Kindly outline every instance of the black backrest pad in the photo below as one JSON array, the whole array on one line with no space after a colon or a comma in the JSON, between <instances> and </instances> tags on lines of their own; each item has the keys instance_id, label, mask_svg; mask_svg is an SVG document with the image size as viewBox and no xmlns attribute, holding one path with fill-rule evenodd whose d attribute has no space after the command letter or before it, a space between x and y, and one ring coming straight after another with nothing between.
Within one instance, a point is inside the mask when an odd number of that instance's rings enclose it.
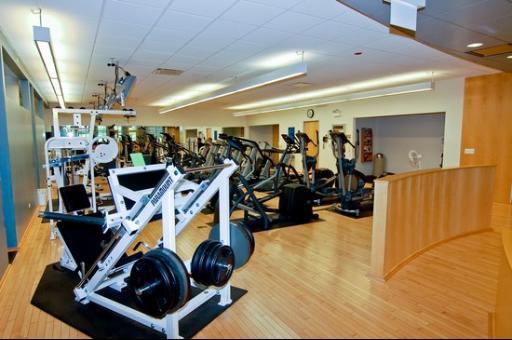
<instances>
[{"instance_id":1,"label":"black backrest pad","mask_svg":"<svg viewBox=\"0 0 512 340\"><path fill-rule=\"evenodd\" d=\"M87 209L91 207L90 201L84 185L82 184L75 185L66 186L59 188L59 192L67 212L72 212Z\"/></svg>"}]
</instances>

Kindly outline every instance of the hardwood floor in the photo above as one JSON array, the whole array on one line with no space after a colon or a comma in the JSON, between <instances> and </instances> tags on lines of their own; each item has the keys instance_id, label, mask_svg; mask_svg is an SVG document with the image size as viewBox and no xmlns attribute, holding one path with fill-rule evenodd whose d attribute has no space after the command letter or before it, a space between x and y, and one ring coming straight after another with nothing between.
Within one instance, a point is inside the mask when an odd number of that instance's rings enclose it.
<instances>
[{"instance_id":1,"label":"hardwood floor","mask_svg":"<svg viewBox=\"0 0 512 340\"><path fill-rule=\"evenodd\" d=\"M255 234L256 250L249 264L233 276L233 284L250 290L245 296L199 333L196 338L247 338L334 337L481 338L488 337L488 312L494 309L501 248L500 234L493 232L486 232L454 240L434 248L418 257L385 283L375 281L366 276L370 266L371 218L351 219L325 210L320 212L322 220L314 223ZM46 265L57 260L59 256L59 244L49 240L49 227L35 216L21 243L20 249L0 289L0 338L82 338L86 336L31 305L30 300ZM199 242L205 238L208 232L206 225L211 219L211 215L201 215L178 237L179 254L184 257L190 256ZM503 204L493 209L493 228L512 227L512 210ZM150 241L159 237L159 224L155 223L145 228L144 237Z\"/></svg>"}]
</instances>

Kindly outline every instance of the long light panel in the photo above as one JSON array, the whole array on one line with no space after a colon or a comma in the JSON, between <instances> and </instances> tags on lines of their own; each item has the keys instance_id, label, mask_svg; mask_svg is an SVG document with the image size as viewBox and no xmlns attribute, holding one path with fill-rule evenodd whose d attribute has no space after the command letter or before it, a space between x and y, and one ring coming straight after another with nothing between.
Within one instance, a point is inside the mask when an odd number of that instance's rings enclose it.
<instances>
[{"instance_id":1,"label":"long light panel","mask_svg":"<svg viewBox=\"0 0 512 340\"><path fill-rule=\"evenodd\" d=\"M294 65L276 70L259 76L238 84L225 88L206 96L187 102L174 106L170 106L159 110L160 114L177 110L216 99L264 86L274 83L305 75L307 72L307 65L302 63L300 64Z\"/></svg>"},{"instance_id":2,"label":"long light panel","mask_svg":"<svg viewBox=\"0 0 512 340\"><path fill-rule=\"evenodd\" d=\"M247 111L233 113L233 116L237 117L267 113L301 108L345 102L374 98L411 93L434 90L433 82L423 82L421 83L411 84L387 88L348 94L340 96L325 98L320 100L304 102L297 104L293 104L270 107L266 109L262 109Z\"/></svg>"},{"instance_id":3,"label":"long light panel","mask_svg":"<svg viewBox=\"0 0 512 340\"><path fill-rule=\"evenodd\" d=\"M48 27L38 26L33 26L33 35L36 46L45 67L45 69L49 78L56 97L58 101L61 108L65 108L65 103L60 79L52 47L51 45L50 32Z\"/></svg>"}]
</instances>

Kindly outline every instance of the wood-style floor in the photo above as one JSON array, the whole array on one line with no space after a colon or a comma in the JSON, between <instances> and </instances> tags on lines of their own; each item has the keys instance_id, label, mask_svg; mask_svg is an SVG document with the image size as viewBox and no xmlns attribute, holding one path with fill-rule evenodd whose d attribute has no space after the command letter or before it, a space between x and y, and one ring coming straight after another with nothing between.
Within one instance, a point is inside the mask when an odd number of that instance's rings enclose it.
<instances>
[{"instance_id":1,"label":"wood-style floor","mask_svg":"<svg viewBox=\"0 0 512 340\"><path fill-rule=\"evenodd\" d=\"M488 312L493 310L496 296L497 275L501 253L500 235L495 232L486 232L454 240L434 248L412 261L386 283L375 282L366 276L370 263L371 218L353 219L327 211L320 211L322 220L314 223L255 234L256 250L249 264L233 276L233 284L250 290L245 296L199 333L196 338L239 338L340 337L486 338L488 334ZM49 240L49 227L35 216L22 241L19 252L0 286L0 338L81 338L86 336L31 305L30 300L46 265L59 259L59 243ZM207 236L208 228L204 226L212 219L211 215L201 215L178 237L179 253L184 257L192 254L197 244ZM509 205L496 206L493 212L493 225L496 229L512 226L512 210ZM154 239L159 236L159 225L154 224L145 229L146 239Z\"/></svg>"}]
</instances>

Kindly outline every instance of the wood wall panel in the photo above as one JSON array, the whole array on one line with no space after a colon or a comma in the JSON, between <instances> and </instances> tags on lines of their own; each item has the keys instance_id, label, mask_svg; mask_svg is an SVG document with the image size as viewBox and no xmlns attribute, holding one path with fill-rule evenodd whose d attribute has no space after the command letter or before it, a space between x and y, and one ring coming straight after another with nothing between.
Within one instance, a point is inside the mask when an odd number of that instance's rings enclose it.
<instances>
[{"instance_id":1,"label":"wood wall panel","mask_svg":"<svg viewBox=\"0 0 512 340\"><path fill-rule=\"evenodd\" d=\"M491 214L495 166L471 167L423 170L386 177L375 182L375 192L372 243L372 263L371 276L385 280L409 261L427 249L439 243L456 237L491 228Z\"/></svg>"},{"instance_id":2,"label":"wood wall panel","mask_svg":"<svg viewBox=\"0 0 512 340\"><path fill-rule=\"evenodd\" d=\"M491 75L467 78L465 82L464 112L462 134L461 155L460 165L465 166L496 164L496 171L494 201L500 203L510 203L512 186L512 73L500 73ZM465 148L475 148L475 154L464 154Z\"/></svg>"},{"instance_id":3,"label":"wood wall panel","mask_svg":"<svg viewBox=\"0 0 512 340\"><path fill-rule=\"evenodd\" d=\"M492 326L491 337L503 339L508 338L508 339L512 338L512 255L512 228L504 228L502 232L502 239L504 251L499 272L497 290L496 305Z\"/></svg>"}]
</instances>

